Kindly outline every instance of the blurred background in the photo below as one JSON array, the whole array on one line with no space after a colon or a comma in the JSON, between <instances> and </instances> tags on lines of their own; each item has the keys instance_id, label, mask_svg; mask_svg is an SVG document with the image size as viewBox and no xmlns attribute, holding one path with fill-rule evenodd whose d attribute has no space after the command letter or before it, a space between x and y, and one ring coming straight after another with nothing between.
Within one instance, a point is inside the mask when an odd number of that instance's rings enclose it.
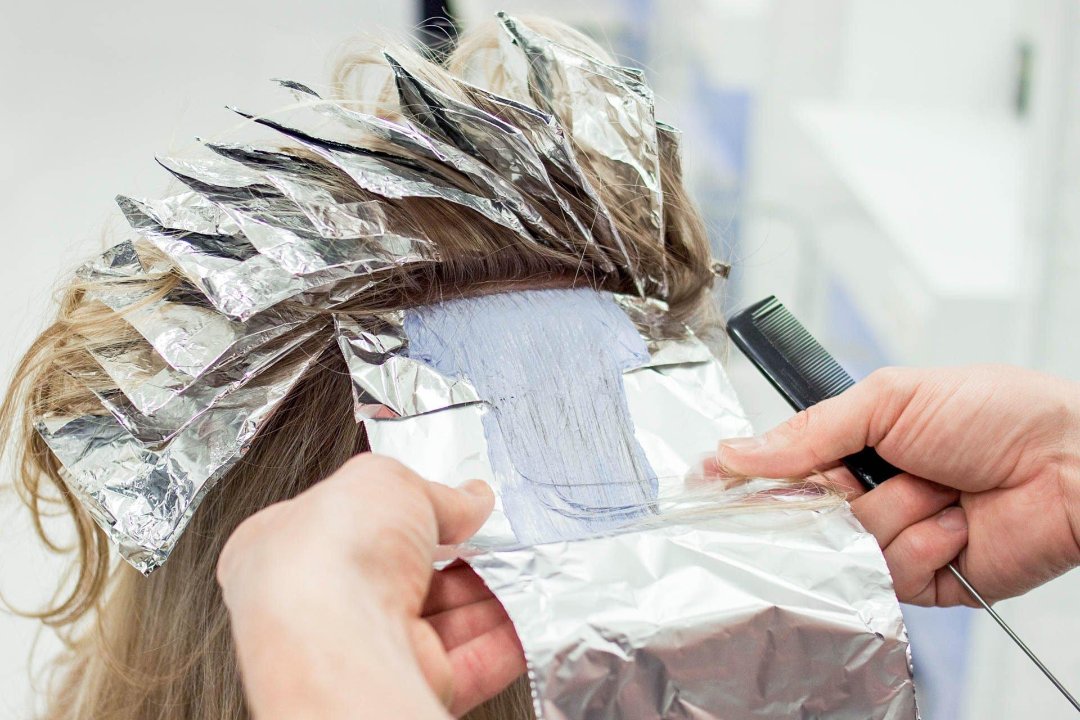
<instances>
[{"instance_id":1,"label":"blurred background","mask_svg":"<svg viewBox=\"0 0 1080 720\"><path fill-rule=\"evenodd\" d=\"M545 13L575 25L613 50L625 63L644 67L657 95L657 116L684 130L683 153L690 185L709 222L716 253L735 265L724 301L730 309L776 293L857 377L885 364L929 365L995 361L1020 364L1080 379L1080 336L1072 314L1080 303L1080 7L1076 0L473 0L439 2L355 0L144 3L103 0L97 3L9 4L0 27L0 76L6 97L0 105L0 215L4 216L0 374L4 378L50 312L55 282L122 227L111 201L116 192L153 195L167 184L152 155L181 151L198 135L212 135L236 125L224 104L270 109L284 100L266 80L279 77L325 82L329 54L353 33L423 37L416 27L448 6L454 20L427 25L437 37L495 13ZM986 617L971 611L906 608L925 718L1073 718L1066 704ZM1080 690L1080 572L998 608L1068 686ZM48 599L62 566L42 550L19 504L8 495L0 497L0 590L16 607L31 608ZM34 621L0 613L0 717L26 717L36 701L27 666L39 667L58 646ZM791 412L733 351L732 376L758 429L765 429Z\"/></svg>"}]
</instances>

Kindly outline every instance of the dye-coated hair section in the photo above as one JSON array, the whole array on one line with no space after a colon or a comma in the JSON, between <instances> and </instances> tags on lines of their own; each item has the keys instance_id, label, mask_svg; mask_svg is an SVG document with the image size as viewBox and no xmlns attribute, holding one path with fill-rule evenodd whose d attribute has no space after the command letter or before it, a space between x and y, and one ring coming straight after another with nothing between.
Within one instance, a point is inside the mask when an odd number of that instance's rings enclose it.
<instances>
[{"instance_id":1,"label":"dye-coated hair section","mask_svg":"<svg viewBox=\"0 0 1080 720\"><path fill-rule=\"evenodd\" d=\"M609 294L586 289L554 289L503 293L453 300L408 311L405 317L410 357L424 361L448 377L469 379L489 407L482 419L488 452L505 511L517 540L528 545L577 538L612 529L648 512L657 494L657 478L635 437L622 379L623 372L648 362L649 352L638 330Z\"/></svg>"},{"instance_id":2,"label":"dye-coated hair section","mask_svg":"<svg viewBox=\"0 0 1080 720\"><path fill-rule=\"evenodd\" d=\"M13 482L49 548L70 558L71 570L51 605L36 614L68 643L54 667L45 717L54 720L92 717L113 720L214 720L247 717L225 611L215 580L216 559L227 537L242 520L270 504L295 496L367 446L366 436L353 420L347 370L327 327L323 352L313 363L309 352L295 352L279 362L312 364L252 443L245 457L224 475L194 516L167 563L147 579L117 560L108 540L62 482L60 465L33 427L34 419L50 415L82 415L103 411L92 390L107 392L116 385L93 360L94 351L139 343L142 338L123 317L89 298L90 291L107 291L115 281L146 295L130 312L186 288L178 270L134 280L73 279L61 289L57 315L20 360L0 413L0 434L8 440L6 466L14 468ZM428 197L398 201L387 211L402 222L423 229L442 260L404 270L338 309L357 316L511 289L578 287L635 293L634 278L589 264L591 257L526 247L509 231L461 207ZM616 174L599 158L580 151L571 132L568 139L638 266L665 268L667 300L673 328L687 320L700 331L710 322L711 252L701 221L683 186L676 153L662 151L663 234L641 232L622 187L599 180ZM394 50L392 55L413 74L464 103L480 103L457 83L455 76L514 98L498 49L504 29L494 21L466 32L445 66L433 64L413 52ZM398 121L392 70L380 49L345 50L333 75L335 92L344 103ZM553 20L522 18L531 28L562 44L610 60L592 41ZM527 687L519 683L515 694L501 697L472 717L529 717ZM40 518L58 513L71 519L76 540L70 548L47 534ZM310 159L313 175L327 189L340 182L340 175ZM648 472L630 454L624 460L648 490ZM551 369L547 382L562 382Z\"/></svg>"}]
</instances>

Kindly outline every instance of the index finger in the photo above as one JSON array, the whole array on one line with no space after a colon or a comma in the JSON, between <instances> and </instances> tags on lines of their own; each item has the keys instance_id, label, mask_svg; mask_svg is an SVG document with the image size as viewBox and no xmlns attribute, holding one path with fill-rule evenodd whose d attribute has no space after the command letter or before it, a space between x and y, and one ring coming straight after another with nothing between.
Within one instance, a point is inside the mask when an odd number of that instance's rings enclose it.
<instances>
[{"instance_id":1,"label":"index finger","mask_svg":"<svg viewBox=\"0 0 1080 720\"><path fill-rule=\"evenodd\" d=\"M488 484L481 480L471 480L455 488L436 482L425 481L427 492L432 504L438 530L438 543L443 544L452 544L462 542L472 536L483 524L492 511L494 504L494 493Z\"/></svg>"},{"instance_id":2,"label":"index finger","mask_svg":"<svg viewBox=\"0 0 1080 720\"><path fill-rule=\"evenodd\" d=\"M806 476L815 470L827 467L867 446L875 446L882 440L900 416L918 388L911 370L887 369L872 374L843 393L807 408L762 436L747 438L735 438L722 442L717 448L717 462L728 471L742 475L777 478Z\"/></svg>"}]
</instances>

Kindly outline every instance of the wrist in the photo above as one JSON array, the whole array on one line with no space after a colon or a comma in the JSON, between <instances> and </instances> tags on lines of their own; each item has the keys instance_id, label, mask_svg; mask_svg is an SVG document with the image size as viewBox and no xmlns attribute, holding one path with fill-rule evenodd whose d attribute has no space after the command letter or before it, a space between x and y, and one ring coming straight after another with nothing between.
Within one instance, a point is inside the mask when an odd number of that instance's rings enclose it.
<instances>
[{"instance_id":1,"label":"wrist","mask_svg":"<svg viewBox=\"0 0 1080 720\"><path fill-rule=\"evenodd\" d=\"M1067 408L1058 457L1058 470L1057 474L1069 527L1072 535L1073 561L1074 565L1080 565L1080 384L1070 382L1067 395Z\"/></svg>"}]
</instances>

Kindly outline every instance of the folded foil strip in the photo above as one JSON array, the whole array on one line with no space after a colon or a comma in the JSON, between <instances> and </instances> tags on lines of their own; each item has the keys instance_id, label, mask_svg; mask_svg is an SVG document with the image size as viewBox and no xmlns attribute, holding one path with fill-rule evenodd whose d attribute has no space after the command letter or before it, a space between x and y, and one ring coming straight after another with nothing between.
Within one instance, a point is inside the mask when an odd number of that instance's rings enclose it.
<instances>
[{"instance_id":1,"label":"folded foil strip","mask_svg":"<svg viewBox=\"0 0 1080 720\"><path fill-rule=\"evenodd\" d=\"M169 267L152 258L146 261L133 241L123 241L77 269L76 276L88 286L88 298L101 302L117 313L146 339L149 347L128 346L94 351L96 359L142 413L150 413L205 372L299 326L306 318L296 313L275 309L244 322L235 321L221 315L208 305L204 297L190 288L179 287L162 297L146 282L168 272ZM154 353L172 368L161 373L154 358ZM142 396L139 387L145 387L146 397Z\"/></svg>"},{"instance_id":2,"label":"folded foil strip","mask_svg":"<svg viewBox=\"0 0 1080 720\"><path fill-rule=\"evenodd\" d=\"M307 159L272 148L247 145L207 144L209 148L232 162L223 164L219 161L206 167L188 160L183 177L207 196L202 201L216 208L255 248L294 275L305 276L337 269L341 278L370 273L436 257L436 253L428 239L403 235L390 228L380 203L373 201L340 202L319 184L322 171ZM170 217L157 216L158 222L186 223L185 213L175 213ZM239 168L239 177L223 184L228 166ZM263 173L255 183L240 184L254 169Z\"/></svg>"},{"instance_id":3,"label":"folded foil strip","mask_svg":"<svg viewBox=\"0 0 1080 720\"><path fill-rule=\"evenodd\" d=\"M115 311L146 340L147 346L130 345L123 348L103 349L92 352L95 358L141 412L151 414L176 394L186 389L195 380L211 370L246 354L303 324L309 316L282 308L271 309L244 321L233 320L218 313L181 289L155 300L145 288L117 286L92 289L89 295ZM154 358L161 358L169 367L159 367Z\"/></svg>"},{"instance_id":4,"label":"folded foil strip","mask_svg":"<svg viewBox=\"0 0 1080 720\"><path fill-rule=\"evenodd\" d=\"M114 391L102 391L91 388L102 404L133 437L147 446L156 447L171 440L202 415L231 396L265 369L304 343L325 327L328 322L324 319L315 319L308 325L284 338L282 342L272 342L259 347L240 357L234 362L218 368L174 391L158 386L154 388L167 398L156 397L152 412L142 412L122 388ZM148 387L145 382L138 386L134 395L141 400L146 400ZM110 366L112 379L116 372L116 363L103 363Z\"/></svg>"},{"instance_id":5,"label":"folded foil strip","mask_svg":"<svg viewBox=\"0 0 1080 720\"><path fill-rule=\"evenodd\" d=\"M173 262L177 267L206 297L219 312L243 321L262 311L307 291L349 278L355 274L351 267L332 267L303 276L290 272L271 256L264 254L243 234L208 234L185 229L192 222L183 206L162 206L180 212L180 217L156 217L150 206L137 204L122 196L117 200L133 228ZM209 191L205 175L227 176L229 163L225 160L215 163L205 160L180 160L161 158L162 164L179 178L194 187ZM232 163L240 173L239 178L218 180L241 188L253 180L242 164ZM223 227L231 230L235 223L235 217Z\"/></svg>"},{"instance_id":6,"label":"folded foil strip","mask_svg":"<svg viewBox=\"0 0 1080 720\"><path fill-rule=\"evenodd\" d=\"M369 329L347 316L335 316L335 324L338 343L348 366L352 383L355 415L358 421L368 417L385 416L384 407L400 418L414 416L457 405L479 402L477 392L466 379L445 377L427 365L406 355L407 343L402 326L402 315L398 313L369 319Z\"/></svg>"},{"instance_id":7,"label":"folded foil strip","mask_svg":"<svg viewBox=\"0 0 1080 720\"><path fill-rule=\"evenodd\" d=\"M220 312L244 321L261 310L267 309L312 287L326 283L328 279L320 278L314 284L289 273L269 257L258 253L246 241L224 244L219 237L196 234L178 234L143 228L143 236L172 260L188 279L198 287Z\"/></svg>"},{"instance_id":8,"label":"folded foil strip","mask_svg":"<svg viewBox=\"0 0 1080 720\"><path fill-rule=\"evenodd\" d=\"M534 234L527 228L518 212L540 223L542 219L517 190L481 162L436 139L425 136L409 126L347 110L333 103L315 101L308 105L275 114L274 119L238 113L294 139L342 171L362 189L390 199L409 197L438 198L470 209L530 241L536 241ZM491 194L482 195L457 187L440 168L459 170ZM409 155L397 156L385 150L377 151L359 144L358 136L364 134L381 139L407 151ZM547 225L544 233L553 240L559 236Z\"/></svg>"},{"instance_id":9,"label":"folded foil strip","mask_svg":"<svg viewBox=\"0 0 1080 720\"><path fill-rule=\"evenodd\" d=\"M75 275L78 280L91 283L129 280L137 278L144 280L149 278L160 277L169 271L169 267L163 264L148 261L141 256L132 240L125 240L114 245L95 258L85 263L75 270Z\"/></svg>"},{"instance_id":10,"label":"folded foil strip","mask_svg":"<svg viewBox=\"0 0 1080 720\"><path fill-rule=\"evenodd\" d=\"M461 157L478 159L477 167L483 168L485 162L495 173L485 172L490 188L500 197L504 197L516 214L528 224L531 230L551 244L574 250L575 244L586 247L592 242L591 232L574 213L552 184L536 151L517 128L495 116L453 99L409 72L390 55L385 55L395 74L402 112L420 127L459 151ZM532 206L533 198L540 203L555 201L553 212L564 220L569 220L579 238L568 237L553 228Z\"/></svg>"},{"instance_id":11,"label":"folded foil strip","mask_svg":"<svg viewBox=\"0 0 1080 720\"><path fill-rule=\"evenodd\" d=\"M606 159L611 163L594 163L594 169L603 174L610 170L610 177L602 177L603 184L620 187L623 192L636 191L642 202L624 202L620 210L633 214L630 225L652 233L659 244L664 240L663 194L661 185L658 144L653 95L640 70L606 64L586 54L552 41L503 12L498 15L512 40L528 60L530 94L541 110L558 114L560 120L574 138L575 143L585 154Z\"/></svg>"},{"instance_id":12,"label":"folded foil strip","mask_svg":"<svg viewBox=\"0 0 1080 720\"><path fill-rule=\"evenodd\" d=\"M151 448L134 437L112 415L57 416L41 418L36 429L63 466L66 485L81 500L96 522L118 546L121 556L145 575L164 563L195 509L217 480L238 460L255 434L300 377L315 360L315 355L283 367L275 366L231 394L230 401L207 410L161 448Z\"/></svg>"},{"instance_id":13,"label":"folded foil strip","mask_svg":"<svg viewBox=\"0 0 1080 720\"><path fill-rule=\"evenodd\" d=\"M489 113L516 127L538 154L557 197L560 207L567 206L569 215L576 225L578 217L588 219L588 228L583 236L586 251L594 250L598 241L604 245L606 253L597 258L599 268L605 272L611 272L617 264L632 273L635 265L613 221L611 214L582 170L563 129L555 117L514 100L496 95L477 87L463 84L463 89L472 101ZM610 252L616 254L615 262L609 256Z\"/></svg>"},{"instance_id":14,"label":"folded foil strip","mask_svg":"<svg viewBox=\"0 0 1080 720\"><path fill-rule=\"evenodd\" d=\"M733 512L717 506L707 521L667 524L611 536L481 553L467 559L505 608L525 649L537 718L544 720L574 720L682 718L729 720L808 718L897 720L917 717L906 632L885 562L874 538L861 528L844 503L825 510L785 509L783 500L773 500L770 507Z\"/></svg>"}]
</instances>

